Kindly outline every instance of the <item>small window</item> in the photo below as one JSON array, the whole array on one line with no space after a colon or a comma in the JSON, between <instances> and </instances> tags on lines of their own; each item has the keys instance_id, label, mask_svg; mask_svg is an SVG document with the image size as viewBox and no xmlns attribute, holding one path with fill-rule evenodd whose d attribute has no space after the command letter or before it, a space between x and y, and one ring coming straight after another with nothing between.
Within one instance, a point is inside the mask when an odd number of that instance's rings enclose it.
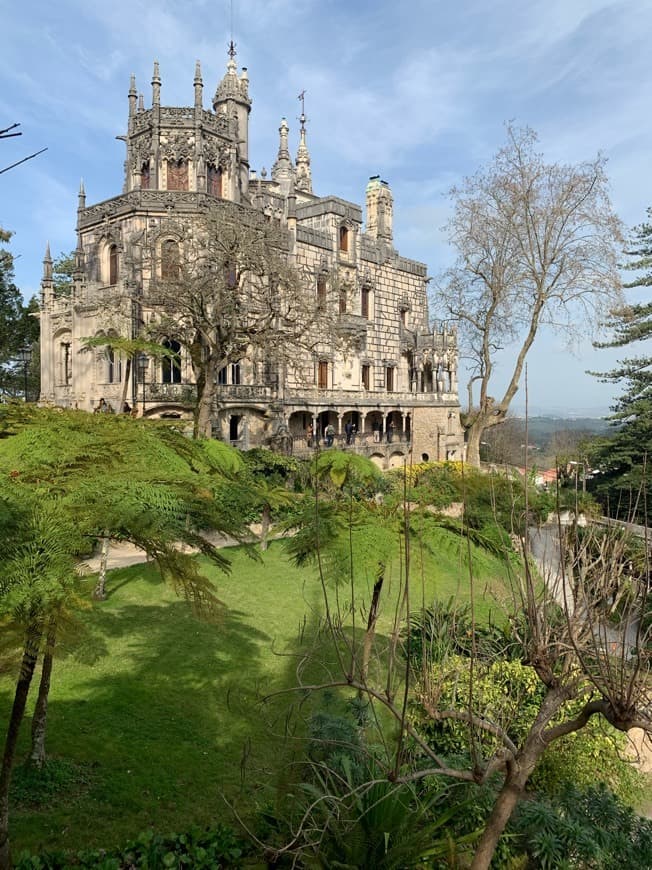
<instances>
[{"instance_id":1,"label":"small window","mask_svg":"<svg viewBox=\"0 0 652 870\"><path fill-rule=\"evenodd\" d=\"M328 389L328 362L324 360L320 360L318 366L318 389Z\"/></svg>"},{"instance_id":2,"label":"small window","mask_svg":"<svg viewBox=\"0 0 652 870\"><path fill-rule=\"evenodd\" d=\"M217 377L217 384L223 386L227 384L227 367L223 366L218 372Z\"/></svg>"},{"instance_id":3,"label":"small window","mask_svg":"<svg viewBox=\"0 0 652 870\"><path fill-rule=\"evenodd\" d=\"M386 368L386 390L391 393L394 389L394 368L390 366Z\"/></svg>"},{"instance_id":4,"label":"small window","mask_svg":"<svg viewBox=\"0 0 652 870\"><path fill-rule=\"evenodd\" d=\"M400 314L401 323L403 327L407 327L407 310L405 309L401 309Z\"/></svg>"},{"instance_id":5,"label":"small window","mask_svg":"<svg viewBox=\"0 0 652 870\"><path fill-rule=\"evenodd\" d=\"M150 187L150 166L148 161L143 164L141 170L141 178L140 176L141 183L140 185L142 190L148 190Z\"/></svg>"},{"instance_id":6,"label":"small window","mask_svg":"<svg viewBox=\"0 0 652 870\"><path fill-rule=\"evenodd\" d=\"M63 384L67 386L71 384L72 380L72 367L71 346L71 342L62 342L60 346L61 348L61 367Z\"/></svg>"},{"instance_id":7,"label":"small window","mask_svg":"<svg viewBox=\"0 0 652 870\"><path fill-rule=\"evenodd\" d=\"M339 250L344 253L348 253L349 249L349 232L348 228L344 226L340 226L339 231Z\"/></svg>"},{"instance_id":8,"label":"small window","mask_svg":"<svg viewBox=\"0 0 652 870\"><path fill-rule=\"evenodd\" d=\"M223 198L223 174L221 169L209 164L207 168L207 176L206 180L207 188L207 193L220 198Z\"/></svg>"},{"instance_id":9,"label":"small window","mask_svg":"<svg viewBox=\"0 0 652 870\"><path fill-rule=\"evenodd\" d=\"M368 319L370 315L370 289L367 287L363 287L361 293L361 316Z\"/></svg>"},{"instance_id":10,"label":"small window","mask_svg":"<svg viewBox=\"0 0 652 870\"><path fill-rule=\"evenodd\" d=\"M122 379L122 372L121 359L119 355L117 355L113 347L109 346L106 350L107 366L107 383L121 383Z\"/></svg>"},{"instance_id":11,"label":"small window","mask_svg":"<svg viewBox=\"0 0 652 870\"><path fill-rule=\"evenodd\" d=\"M118 283L119 265L119 257L117 245L113 244L109 250L109 284L114 285Z\"/></svg>"},{"instance_id":12,"label":"small window","mask_svg":"<svg viewBox=\"0 0 652 870\"><path fill-rule=\"evenodd\" d=\"M362 364L361 375L362 385L365 390L370 390L370 365L366 364Z\"/></svg>"},{"instance_id":13,"label":"small window","mask_svg":"<svg viewBox=\"0 0 652 870\"><path fill-rule=\"evenodd\" d=\"M179 160L177 161L168 161L167 168L167 190L188 190L188 166L187 161Z\"/></svg>"},{"instance_id":14,"label":"small window","mask_svg":"<svg viewBox=\"0 0 652 870\"><path fill-rule=\"evenodd\" d=\"M325 277L320 276L317 281L317 303L319 308L323 308L326 306L327 296L327 286Z\"/></svg>"},{"instance_id":15,"label":"small window","mask_svg":"<svg viewBox=\"0 0 652 870\"><path fill-rule=\"evenodd\" d=\"M179 280L180 268L179 245L175 240L168 240L163 241L161 248L161 278L167 280Z\"/></svg>"},{"instance_id":16,"label":"small window","mask_svg":"<svg viewBox=\"0 0 652 870\"><path fill-rule=\"evenodd\" d=\"M346 288L341 288L339 294L339 313L344 315L347 311L347 293Z\"/></svg>"},{"instance_id":17,"label":"small window","mask_svg":"<svg viewBox=\"0 0 652 870\"><path fill-rule=\"evenodd\" d=\"M170 384L181 383L181 347L179 342L175 340L165 340L162 346L172 352L172 356L163 358L162 363L162 382Z\"/></svg>"},{"instance_id":18,"label":"small window","mask_svg":"<svg viewBox=\"0 0 652 870\"><path fill-rule=\"evenodd\" d=\"M231 364L231 384L236 385L241 385L241 367L239 362Z\"/></svg>"}]
</instances>

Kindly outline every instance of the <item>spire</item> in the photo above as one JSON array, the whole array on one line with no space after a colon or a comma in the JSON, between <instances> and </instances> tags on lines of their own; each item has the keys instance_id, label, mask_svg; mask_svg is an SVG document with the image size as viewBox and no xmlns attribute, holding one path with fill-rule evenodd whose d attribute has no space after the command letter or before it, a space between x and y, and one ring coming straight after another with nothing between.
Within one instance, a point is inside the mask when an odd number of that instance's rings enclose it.
<instances>
[{"instance_id":1,"label":"spire","mask_svg":"<svg viewBox=\"0 0 652 870\"><path fill-rule=\"evenodd\" d=\"M143 93L139 94L138 103L138 113L145 111L144 102L144 98Z\"/></svg>"},{"instance_id":2,"label":"spire","mask_svg":"<svg viewBox=\"0 0 652 870\"><path fill-rule=\"evenodd\" d=\"M203 92L203 82L201 74L201 67L200 62L198 59L195 66L194 85L194 104L196 109L201 109L203 105L203 100L202 96Z\"/></svg>"},{"instance_id":3,"label":"spire","mask_svg":"<svg viewBox=\"0 0 652 870\"><path fill-rule=\"evenodd\" d=\"M160 106L160 95L161 81L159 71L159 62L155 60L154 65L152 81L152 106Z\"/></svg>"},{"instance_id":4,"label":"spire","mask_svg":"<svg viewBox=\"0 0 652 870\"><path fill-rule=\"evenodd\" d=\"M136 112L137 100L137 95L135 75L132 73L130 77L130 86L128 94L129 104L129 116L130 118L134 116Z\"/></svg>"},{"instance_id":5,"label":"spire","mask_svg":"<svg viewBox=\"0 0 652 870\"><path fill-rule=\"evenodd\" d=\"M235 43L231 39L228 51L229 60L227 64L227 70L225 75L217 87L213 102L213 107L215 112L220 103L230 99L250 106L251 101L248 95L248 77L245 69L241 78L238 78L236 60L235 62L236 52Z\"/></svg>"},{"instance_id":6,"label":"spire","mask_svg":"<svg viewBox=\"0 0 652 870\"><path fill-rule=\"evenodd\" d=\"M52 281L53 266L53 262L50 251L49 240L46 245L45 255L43 261L43 283Z\"/></svg>"},{"instance_id":7,"label":"spire","mask_svg":"<svg viewBox=\"0 0 652 870\"><path fill-rule=\"evenodd\" d=\"M83 179L81 179L80 184L78 196L78 210L85 208L85 191Z\"/></svg>"},{"instance_id":8,"label":"spire","mask_svg":"<svg viewBox=\"0 0 652 870\"><path fill-rule=\"evenodd\" d=\"M305 115L305 89L298 97L302 104L302 110L299 119L301 125L300 130L300 142L297 153L296 162L296 189L308 193L312 193L312 185L310 165L310 157L306 142L306 130L305 126L307 119Z\"/></svg>"},{"instance_id":9,"label":"spire","mask_svg":"<svg viewBox=\"0 0 652 870\"><path fill-rule=\"evenodd\" d=\"M273 181L279 181L283 178L289 177L293 171L293 166L288 147L288 136L289 128L285 117L282 117L279 129L279 134L280 138L277 158L272 168L271 176Z\"/></svg>"}]
</instances>

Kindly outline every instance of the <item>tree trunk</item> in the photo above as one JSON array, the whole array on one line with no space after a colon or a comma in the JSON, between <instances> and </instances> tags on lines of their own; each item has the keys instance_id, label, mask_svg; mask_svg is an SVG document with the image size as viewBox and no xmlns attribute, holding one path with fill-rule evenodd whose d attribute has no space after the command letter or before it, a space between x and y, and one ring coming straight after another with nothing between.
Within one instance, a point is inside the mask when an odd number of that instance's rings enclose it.
<instances>
[{"instance_id":1,"label":"tree trunk","mask_svg":"<svg viewBox=\"0 0 652 870\"><path fill-rule=\"evenodd\" d=\"M196 375L197 383L197 402L195 410L193 438L210 438L212 433L211 418L215 394L215 382L217 374L215 365L209 361L202 368L198 370Z\"/></svg>"},{"instance_id":2,"label":"tree trunk","mask_svg":"<svg viewBox=\"0 0 652 870\"><path fill-rule=\"evenodd\" d=\"M506 412L499 407L494 408L490 405L488 410L484 411L479 411L471 423L467 424L465 429L466 441L466 463L480 469L480 447L483 435L486 430L500 424L505 420Z\"/></svg>"},{"instance_id":3,"label":"tree trunk","mask_svg":"<svg viewBox=\"0 0 652 870\"><path fill-rule=\"evenodd\" d=\"M109 546L109 538L105 535L102 539L101 550L100 565L97 583L93 593L93 598L96 600L106 600L106 581Z\"/></svg>"},{"instance_id":4,"label":"tree trunk","mask_svg":"<svg viewBox=\"0 0 652 870\"><path fill-rule=\"evenodd\" d=\"M480 468L480 442L483 430L482 425L478 418L474 423L469 426L466 431L466 462L473 467Z\"/></svg>"},{"instance_id":5,"label":"tree trunk","mask_svg":"<svg viewBox=\"0 0 652 870\"><path fill-rule=\"evenodd\" d=\"M20 672L17 682L5 742L2 766L0 773L0 870L11 870L11 861L9 835L9 792L19 731L23 720L27 698L37 660L41 636L41 630L33 627L27 631Z\"/></svg>"},{"instance_id":6,"label":"tree trunk","mask_svg":"<svg viewBox=\"0 0 652 870\"><path fill-rule=\"evenodd\" d=\"M471 866L471 870L489 870L498 842L504 831L518 802L521 798L525 787L540 758L546 751L550 742L550 737L544 733L546 727L559 710L561 706L570 696L562 686L555 689L549 689L541 704L536 718L520 750L513 761L508 764L506 776L495 802L477 846Z\"/></svg>"},{"instance_id":7,"label":"tree trunk","mask_svg":"<svg viewBox=\"0 0 652 870\"><path fill-rule=\"evenodd\" d=\"M470 870L489 870L497 845L515 808L521 797L525 786L535 764L525 770L519 768L507 776L493 806L475 851Z\"/></svg>"},{"instance_id":8,"label":"tree trunk","mask_svg":"<svg viewBox=\"0 0 652 870\"><path fill-rule=\"evenodd\" d=\"M269 505L265 504L262 509L261 522L260 545L261 551L266 551L268 547L268 542L267 540L269 529L271 522L271 510Z\"/></svg>"},{"instance_id":9,"label":"tree trunk","mask_svg":"<svg viewBox=\"0 0 652 870\"><path fill-rule=\"evenodd\" d=\"M131 372L131 364L132 356L128 355L125 362L125 372L119 410L118 408L117 413L122 413L125 405L127 401L127 397Z\"/></svg>"},{"instance_id":10,"label":"tree trunk","mask_svg":"<svg viewBox=\"0 0 652 870\"><path fill-rule=\"evenodd\" d=\"M30 763L41 770L46 762L45 744L48 703L57 627L54 615L49 622L45 649L43 655L42 669L38 695L32 721Z\"/></svg>"},{"instance_id":11,"label":"tree trunk","mask_svg":"<svg viewBox=\"0 0 652 870\"><path fill-rule=\"evenodd\" d=\"M363 641L363 651L360 678L362 683L366 683L371 655L377 620L378 618L380 597L384 581L384 573L381 573L375 583L373 589L372 599L369 611L368 622Z\"/></svg>"}]
</instances>

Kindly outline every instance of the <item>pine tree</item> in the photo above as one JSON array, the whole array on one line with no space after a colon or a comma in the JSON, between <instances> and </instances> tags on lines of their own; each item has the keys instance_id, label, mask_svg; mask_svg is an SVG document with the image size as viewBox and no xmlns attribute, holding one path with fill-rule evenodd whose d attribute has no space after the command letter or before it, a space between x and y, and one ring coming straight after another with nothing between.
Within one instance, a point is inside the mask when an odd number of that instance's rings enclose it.
<instances>
[{"instance_id":1,"label":"pine tree","mask_svg":"<svg viewBox=\"0 0 652 870\"><path fill-rule=\"evenodd\" d=\"M599 442L592 461L598 462L602 473L596 486L596 493L610 514L645 521L647 504L652 490L650 486L650 462L652 458L652 355L643 353L622 359L615 369L598 375L602 381L623 384L624 391L612 408L613 435ZM624 307L617 311L608 325L613 331L613 338L608 342L595 345L599 347L628 347L652 338L652 300ZM632 289L652 286L652 223L644 223L634 228L631 241L626 252L629 260L625 267L638 273L635 279L624 286ZM648 216L652 218L652 209L648 209Z\"/></svg>"}]
</instances>

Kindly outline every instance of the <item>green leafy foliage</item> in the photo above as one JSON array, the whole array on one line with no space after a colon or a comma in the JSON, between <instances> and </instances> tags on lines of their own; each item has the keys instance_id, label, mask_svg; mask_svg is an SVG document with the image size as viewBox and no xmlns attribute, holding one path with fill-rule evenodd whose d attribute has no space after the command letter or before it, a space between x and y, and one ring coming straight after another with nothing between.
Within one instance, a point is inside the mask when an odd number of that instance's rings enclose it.
<instances>
[{"instance_id":1,"label":"green leafy foliage","mask_svg":"<svg viewBox=\"0 0 652 870\"><path fill-rule=\"evenodd\" d=\"M544 520L553 506L552 497L528 485L526 506L526 485L520 477L494 473L488 474L458 463L446 462L442 463L421 463L405 471L393 471L389 476L394 485L393 492L395 499L403 499L405 493L407 500L429 510L441 510L455 503L463 504L463 521L457 522L457 527L462 529L481 545L495 552L504 552L510 549L509 534L522 533L526 526Z\"/></svg>"},{"instance_id":2,"label":"green leafy foliage","mask_svg":"<svg viewBox=\"0 0 652 870\"><path fill-rule=\"evenodd\" d=\"M230 827L219 824L208 829L192 828L183 834L172 834L165 836L150 830L141 834L136 840L118 849L106 850L85 850L74 853L56 852L44 852L34 856L27 853L20 855L15 865L16 870L70 870L74 868L94 868L98 870L126 870L137 867L159 870L166 868L194 868L198 870L233 870L242 866L246 846Z\"/></svg>"},{"instance_id":3,"label":"green leafy foliage","mask_svg":"<svg viewBox=\"0 0 652 870\"><path fill-rule=\"evenodd\" d=\"M439 644L440 660L434 658L430 673L417 689L417 698L412 706L411 715L436 751L447 757L463 757L469 750L471 728L466 722L450 719L437 721L429 716L428 708L434 706L441 710L471 710L477 717L501 728L517 746L521 744L540 710L545 690L533 668L515 659L504 659L498 649L502 632L484 630L477 638L475 665L471 671L470 643L471 633L462 611L458 625L452 626L452 616L446 621L439 610L436 623L440 633L434 638ZM566 736L550 745L531 778L531 787L551 796L573 784L586 788L599 780L630 801L642 796L643 780L628 761L623 760L626 737L612 729L603 729L599 720L591 720L581 731ZM490 731L474 728L473 745L488 759L501 750L501 738ZM560 720L578 713L587 698L579 697L566 704L559 716Z\"/></svg>"},{"instance_id":4,"label":"green leafy foliage","mask_svg":"<svg viewBox=\"0 0 652 870\"><path fill-rule=\"evenodd\" d=\"M310 721L306 756L297 764L302 780L287 789L274 813L267 811L266 819L268 833L274 833L278 842L293 841L287 853L303 867L338 868L353 870L391 870L419 866L453 865L466 846L474 839L475 833L459 836L455 841L449 833L450 821L464 812L464 804L451 800L448 788L420 790L414 785L392 783L374 757L374 747L366 745L362 732L349 718L326 713L317 713Z\"/></svg>"},{"instance_id":5,"label":"green leafy foliage","mask_svg":"<svg viewBox=\"0 0 652 870\"><path fill-rule=\"evenodd\" d=\"M12 234L0 228L0 394L11 396L22 395L24 390L24 373L22 365L17 360L17 351L26 346L32 348L38 342L39 330L38 318L32 316L38 309L35 299L25 305L20 292L14 281L13 257L7 246ZM32 377L33 367L28 370L28 388L32 394L36 395L38 379Z\"/></svg>"},{"instance_id":6,"label":"green leafy foliage","mask_svg":"<svg viewBox=\"0 0 652 870\"><path fill-rule=\"evenodd\" d=\"M569 785L552 801L548 799L529 800L521 803L511 826L511 833L516 836L513 848L526 852L533 865L544 870L557 870L562 867L575 868L589 867L604 870L619 870L630 867L645 870L652 867L652 822L639 816L604 786L580 787Z\"/></svg>"},{"instance_id":7,"label":"green leafy foliage","mask_svg":"<svg viewBox=\"0 0 652 870\"><path fill-rule=\"evenodd\" d=\"M597 375L603 382L624 384L624 391L613 407L611 420L613 433L610 437L598 439L591 450L592 465L599 467L600 474L592 480L592 488L609 515L644 522L645 503L649 504L652 489L648 467L652 444L652 355L644 353L621 360L616 369ZM613 329L613 337L609 342L598 344L599 347L626 347L649 339L652 335L652 302L646 302L627 306L616 311L608 325ZM638 273L628 287L648 287L652 282L652 224L645 222L635 227L627 250L628 260L626 268Z\"/></svg>"}]
</instances>

